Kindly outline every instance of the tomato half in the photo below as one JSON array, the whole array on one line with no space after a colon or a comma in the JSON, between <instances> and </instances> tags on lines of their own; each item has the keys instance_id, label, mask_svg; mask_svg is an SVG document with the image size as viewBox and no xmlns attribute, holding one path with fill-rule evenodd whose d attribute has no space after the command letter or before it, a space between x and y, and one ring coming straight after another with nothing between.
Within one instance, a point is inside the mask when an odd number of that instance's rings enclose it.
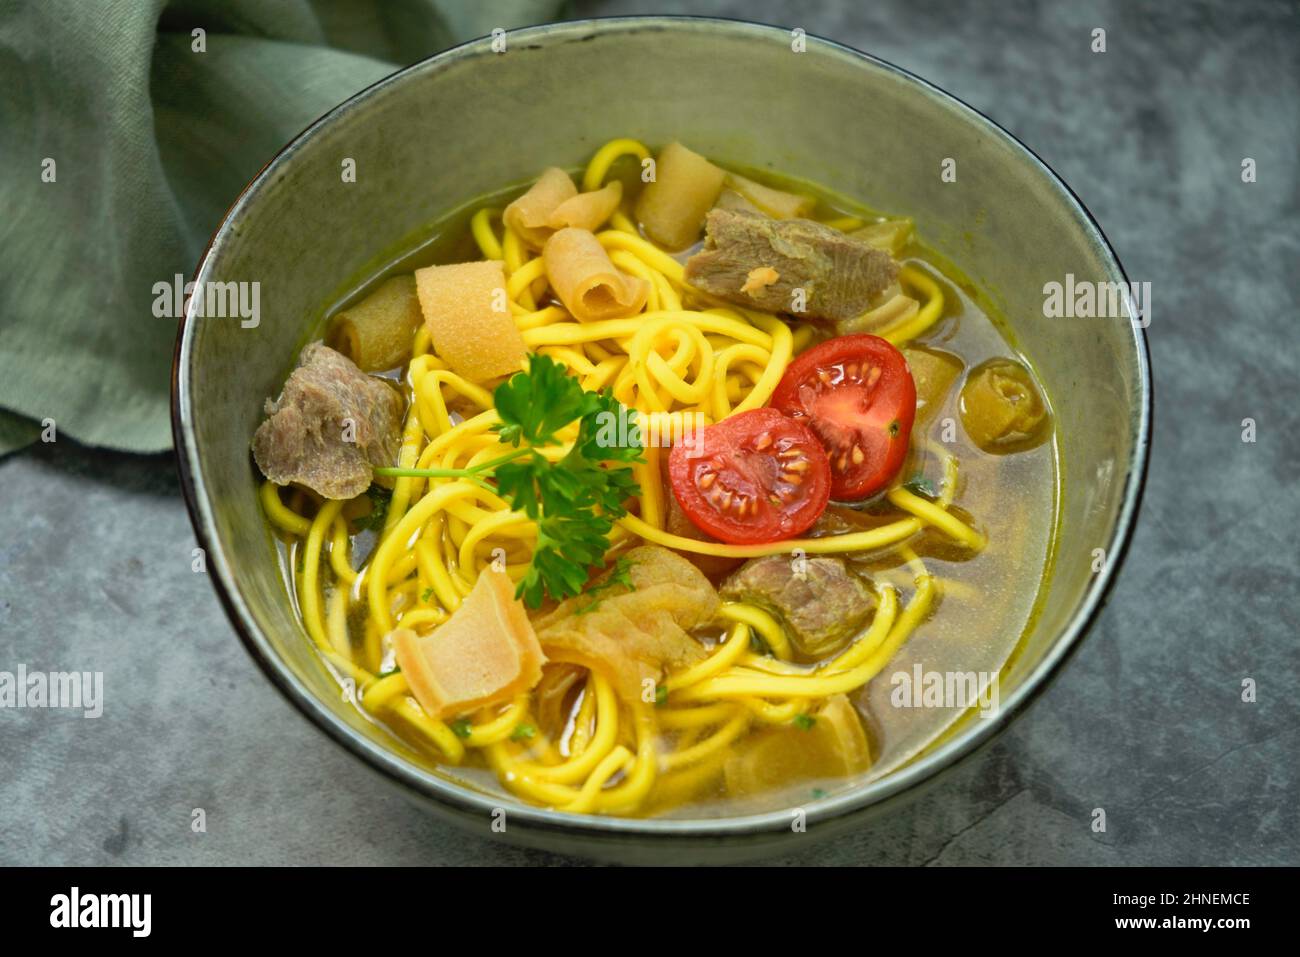
<instances>
[{"instance_id":1,"label":"tomato half","mask_svg":"<svg viewBox=\"0 0 1300 957\"><path fill-rule=\"evenodd\" d=\"M808 529L824 511L830 496L830 466L818 437L805 426L769 407L736 414L701 430L674 446L669 457L669 477L672 491L688 518L701 530L728 544L766 543L797 535Z\"/></svg>"},{"instance_id":2,"label":"tomato half","mask_svg":"<svg viewBox=\"0 0 1300 957\"><path fill-rule=\"evenodd\" d=\"M808 350L791 362L771 398L771 406L809 426L822 441L831 465L831 496L839 501L862 499L884 488L902 467L916 411L916 388L903 354L886 340L872 335L852 335L830 339Z\"/></svg>"}]
</instances>

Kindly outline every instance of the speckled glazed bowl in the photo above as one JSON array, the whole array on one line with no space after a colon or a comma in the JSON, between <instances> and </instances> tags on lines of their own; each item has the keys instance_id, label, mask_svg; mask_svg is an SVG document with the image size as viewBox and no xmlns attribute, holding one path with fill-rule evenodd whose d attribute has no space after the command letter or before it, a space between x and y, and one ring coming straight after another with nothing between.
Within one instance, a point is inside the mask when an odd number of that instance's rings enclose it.
<instances>
[{"instance_id":1,"label":"speckled glazed bowl","mask_svg":"<svg viewBox=\"0 0 1300 957\"><path fill-rule=\"evenodd\" d=\"M1020 143L980 114L917 77L858 52L811 36L797 53L787 30L741 22L669 18L634 18L569 23L510 32L505 53L494 53L488 40L468 43L390 76L331 111L285 148L243 192L211 241L195 279L261 283L261 324L187 315L176 350L173 404L175 438L185 493L218 592L247 649L278 688L328 735L424 807L486 835L504 808L507 841L617 860L728 861L865 825L991 739L1040 692L1081 640L1115 578L1138 507L1148 453L1151 397L1145 335L1127 319L1044 319L1043 285L1054 280L1124 282L1123 271L1097 225L1066 185ZM1055 402L1064 478L1056 567L1027 644L1003 683L998 717L973 723L898 772L806 804L807 835L793 832L789 810L707 819L620 819L560 814L471 788L421 766L345 702L317 659L297 618L258 504L248 447L266 396L274 394L330 304L387 251L473 197L528 179L544 165L579 166L601 142L629 134L656 145L678 138L723 163L779 170L916 219L918 233L992 295ZM958 159L960 186L939 181L945 157ZM356 162L356 183L344 183L339 171L345 157ZM1095 573L1095 548L1109 557Z\"/></svg>"}]
</instances>

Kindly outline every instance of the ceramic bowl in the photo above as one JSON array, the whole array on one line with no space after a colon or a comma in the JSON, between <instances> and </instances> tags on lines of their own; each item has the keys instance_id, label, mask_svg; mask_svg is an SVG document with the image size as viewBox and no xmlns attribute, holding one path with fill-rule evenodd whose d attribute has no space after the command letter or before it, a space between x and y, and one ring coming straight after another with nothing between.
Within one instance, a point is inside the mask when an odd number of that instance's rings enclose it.
<instances>
[{"instance_id":1,"label":"ceramic bowl","mask_svg":"<svg viewBox=\"0 0 1300 957\"><path fill-rule=\"evenodd\" d=\"M795 840L829 836L888 813L925 784L942 787L943 771L988 742L1036 697L1081 641L1116 575L1138 508L1149 446L1151 389L1144 332L1129 319L1045 319L1044 287L1047 282L1126 282L1123 271L1096 222L1069 188L1018 140L949 94L897 67L834 43L789 31L750 23L692 18L631 18L564 23L509 32L505 52L495 52L489 39L468 43L409 67L364 90L317 121L276 156L239 197L211 241L194 277L201 282L260 282L260 323L187 314L175 356L173 419L183 486L214 584L241 639L270 680L319 728L410 797L440 816L516 843L623 861L719 861L773 852ZM625 819L561 814L463 784L431 769L356 712L322 668L298 620L259 505L249 446L265 397L274 394L343 287L456 206L512 183L523 183L545 165L579 166L607 139L629 135L655 145L678 139L725 164L771 169L816 182L880 208L914 215L919 234L993 296L1054 400L1064 482L1055 571L1022 655L1001 686L1002 708L994 719L975 722L900 771L805 804L807 833L792 830L790 810L700 819ZM958 159L958 184L940 181L943 159ZM356 182L341 177L344 159L355 161Z\"/></svg>"}]
</instances>

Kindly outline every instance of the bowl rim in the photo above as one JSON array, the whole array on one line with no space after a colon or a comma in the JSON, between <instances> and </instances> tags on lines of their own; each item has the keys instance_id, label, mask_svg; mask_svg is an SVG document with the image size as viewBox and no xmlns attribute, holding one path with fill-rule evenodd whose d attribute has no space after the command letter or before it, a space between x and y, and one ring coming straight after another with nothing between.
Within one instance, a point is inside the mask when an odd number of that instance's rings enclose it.
<instances>
[{"instance_id":1,"label":"bowl rim","mask_svg":"<svg viewBox=\"0 0 1300 957\"><path fill-rule=\"evenodd\" d=\"M712 818L631 818L567 813L530 805L509 794L492 794L420 767L349 727L320 701L276 654L245 604L220 545L190 421L191 308L188 302L176 335L172 370L171 419L180 483L199 545L204 548L213 585L230 621L248 653L280 692L328 737L404 791L464 816L488 816L501 808L526 831L560 833L577 839L663 837L729 839L790 830L790 809ZM977 722L890 774L844 792L814 799L801 806L808 826L859 813L912 790L979 749L1010 725L1060 672L1104 607L1129 549L1148 474L1152 423L1153 385L1146 328L1130 320L1137 368L1138 406L1130 426L1135 430L1122 499L1105 551L1111 558L1089 584L1068 622L1036 666L1004 701L992 720ZM367 86L313 121L271 158L235 199L206 245L192 278L197 282L207 273L233 226L274 175L317 130L365 106L380 90L482 54L480 36L408 65ZM888 61L811 32L805 39L844 59L889 73L916 87L922 95L951 106L1033 164L1076 215L1091 240L1127 284L1128 275L1097 220L1075 192L1038 154L978 109L927 80ZM656 15L579 19L507 30L508 42L560 43L645 30L711 30L752 37L792 36L789 27L736 18Z\"/></svg>"}]
</instances>

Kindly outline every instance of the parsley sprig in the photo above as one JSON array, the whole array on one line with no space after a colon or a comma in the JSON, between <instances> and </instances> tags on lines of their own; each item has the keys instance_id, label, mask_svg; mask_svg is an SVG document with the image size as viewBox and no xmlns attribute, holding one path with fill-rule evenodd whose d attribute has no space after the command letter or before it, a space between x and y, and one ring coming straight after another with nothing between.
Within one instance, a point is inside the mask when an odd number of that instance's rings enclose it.
<instances>
[{"instance_id":1,"label":"parsley sprig","mask_svg":"<svg viewBox=\"0 0 1300 957\"><path fill-rule=\"evenodd\" d=\"M626 501L640 492L630 464L641 460L641 445L617 445L618 423L625 423L624 435L635 435L633 410L626 409L608 393L584 391L563 365L544 355L532 354L528 371L518 373L494 390L494 403L502 423L495 427L501 442L514 450L482 464L464 469L433 469L375 468L375 473L382 476L445 477L464 478L487 486L537 523L537 540L529 567L515 591L533 609L540 606L546 594L558 601L581 593L592 567L603 564L614 522L626 514ZM540 450L565 444L558 434L577 422L577 436L565 454L554 461Z\"/></svg>"},{"instance_id":2,"label":"parsley sprig","mask_svg":"<svg viewBox=\"0 0 1300 957\"><path fill-rule=\"evenodd\" d=\"M370 502L370 508L369 512L352 520L358 529L373 531L377 533L383 530L391 497L391 491L379 485L372 484L365 493Z\"/></svg>"}]
</instances>

